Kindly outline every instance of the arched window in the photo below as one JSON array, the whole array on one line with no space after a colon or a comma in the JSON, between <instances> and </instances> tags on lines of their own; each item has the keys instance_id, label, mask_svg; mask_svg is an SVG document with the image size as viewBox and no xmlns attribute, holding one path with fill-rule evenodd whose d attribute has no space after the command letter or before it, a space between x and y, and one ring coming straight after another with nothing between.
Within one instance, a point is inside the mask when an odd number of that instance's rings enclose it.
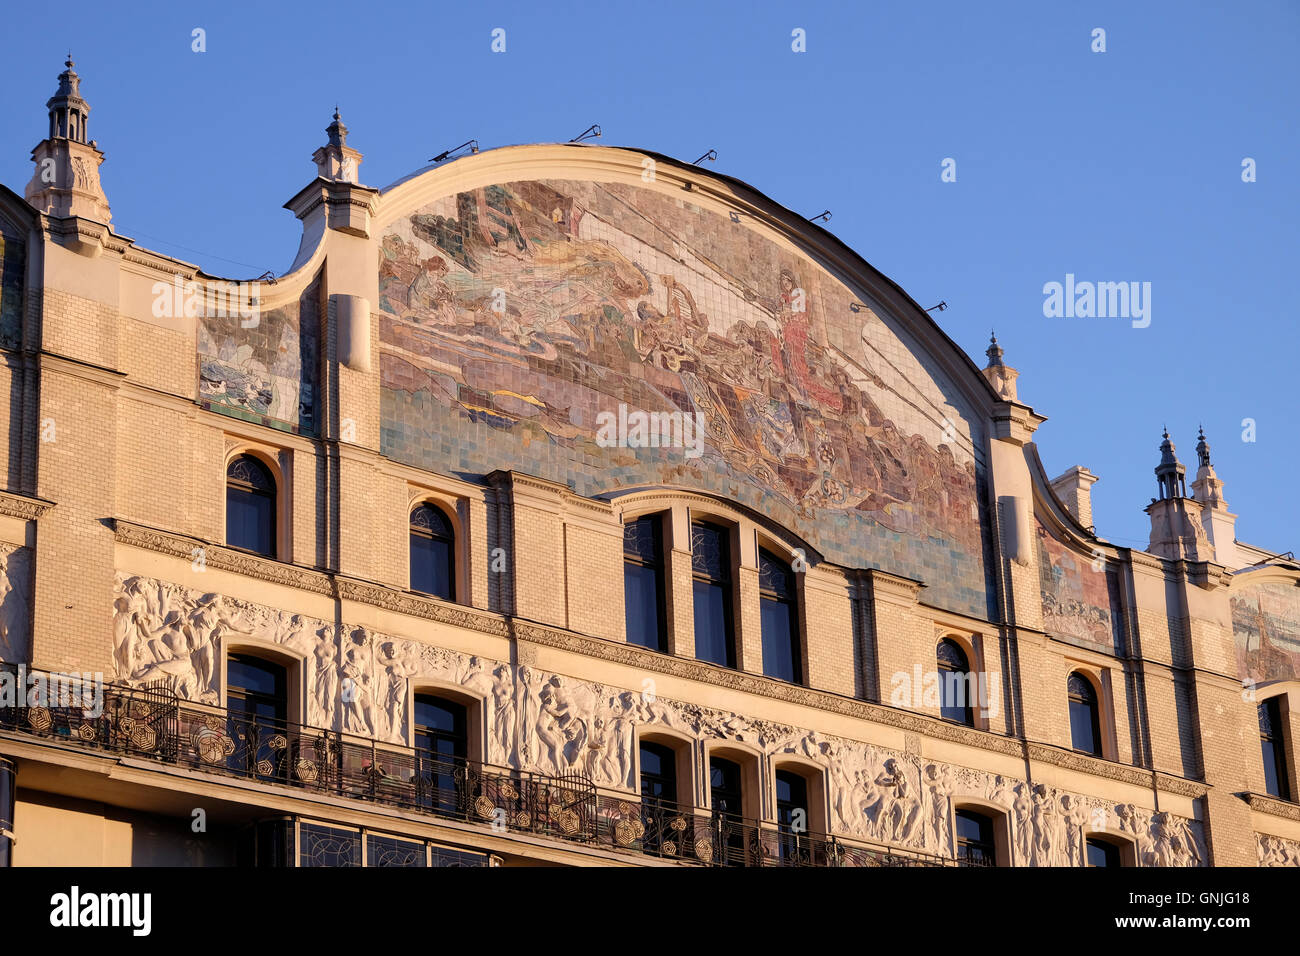
<instances>
[{"instance_id":1,"label":"arched window","mask_svg":"<svg viewBox=\"0 0 1300 956\"><path fill-rule=\"evenodd\" d=\"M776 814L779 837L779 851L782 862L788 865L809 862L809 842L808 838L809 818L808 781L802 776L789 770L776 770L775 777Z\"/></svg>"},{"instance_id":2,"label":"arched window","mask_svg":"<svg viewBox=\"0 0 1300 956\"><path fill-rule=\"evenodd\" d=\"M227 765L246 774L271 779L282 779L287 773L287 671L283 666L248 654L231 653L228 658L226 670L227 732L236 749L227 757Z\"/></svg>"},{"instance_id":3,"label":"arched window","mask_svg":"<svg viewBox=\"0 0 1300 956\"><path fill-rule=\"evenodd\" d=\"M936 650L940 690L941 715L945 719L970 726L974 726L973 713L970 705L971 691L971 678L969 662L964 651L956 641L946 638L938 643Z\"/></svg>"},{"instance_id":4,"label":"arched window","mask_svg":"<svg viewBox=\"0 0 1300 956\"><path fill-rule=\"evenodd\" d=\"M624 582L627 642L663 652L668 651L665 597L666 593L663 540L663 515L655 514L629 521L624 527Z\"/></svg>"},{"instance_id":5,"label":"arched window","mask_svg":"<svg viewBox=\"0 0 1300 956\"><path fill-rule=\"evenodd\" d=\"M664 845L673 841L680 842L671 826L678 816L677 795L676 753L667 745L646 741L640 743L640 785L642 817L646 829L641 844L647 852L658 853L676 849L676 843L671 847Z\"/></svg>"},{"instance_id":6,"label":"arched window","mask_svg":"<svg viewBox=\"0 0 1300 956\"><path fill-rule=\"evenodd\" d=\"M468 709L462 704L433 695L418 694L414 696L413 739L417 764L417 796L421 805L446 813L453 813L460 809L462 801L458 782L463 779L468 755Z\"/></svg>"},{"instance_id":7,"label":"arched window","mask_svg":"<svg viewBox=\"0 0 1300 956\"><path fill-rule=\"evenodd\" d=\"M276 484L270 469L253 455L240 455L231 460L227 468L226 497L226 541L228 545L269 557L276 557Z\"/></svg>"},{"instance_id":8,"label":"arched window","mask_svg":"<svg viewBox=\"0 0 1300 956\"><path fill-rule=\"evenodd\" d=\"M1118 868L1122 866L1121 852L1119 847L1108 841L1089 837L1086 841L1086 865L1090 867L1107 867Z\"/></svg>"},{"instance_id":9,"label":"arched window","mask_svg":"<svg viewBox=\"0 0 1300 956\"><path fill-rule=\"evenodd\" d=\"M765 550L759 550L760 613L763 662L763 673L767 676L794 683L802 683L802 667L796 595L796 583L795 576L789 565Z\"/></svg>"},{"instance_id":10,"label":"arched window","mask_svg":"<svg viewBox=\"0 0 1300 956\"><path fill-rule=\"evenodd\" d=\"M993 822L989 816L967 809L957 809L955 813L956 856L960 866L991 867L996 866L996 849Z\"/></svg>"},{"instance_id":11,"label":"arched window","mask_svg":"<svg viewBox=\"0 0 1300 956\"><path fill-rule=\"evenodd\" d=\"M743 820L743 797L742 768L737 762L720 757L711 757L709 762L711 803L715 845L715 853L725 866L744 866L747 860L748 832Z\"/></svg>"},{"instance_id":12,"label":"arched window","mask_svg":"<svg viewBox=\"0 0 1300 956\"><path fill-rule=\"evenodd\" d=\"M737 660L733 631L732 580L729 529L704 522L692 522L691 530L695 639L697 659L734 668Z\"/></svg>"},{"instance_id":13,"label":"arched window","mask_svg":"<svg viewBox=\"0 0 1300 956\"><path fill-rule=\"evenodd\" d=\"M1289 800L1290 788L1288 784L1286 750L1283 735L1283 723L1279 697L1275 696L1258 705L1258 721L1265 780L1265 789L1268 794L1283 800Z\"/></svg>"},{"instance_id":14,"label":"arched window","mask_svg":"<svg viewBox=\"0 0 1300 956\"><path fill-rule=\"evenodd\" d=\"M449 601L454 600L455 583L455 539L454 530L449 518L441 509L426 503L418 506L412 511L410 519L410 589Z\"/></svg>"},{"instance_id":15,"label":"arched window","mask_svg":"<svg viewBox=\"0 0 1300 956\"><path fill-rule=\"evenodd\" d=\"M1069 675L1067 683L1070 722L1073 748L1078 751L1098 756L1102 756L1098 697L1092 682L1078 672L1074 672Z\"/></svg>"}]
</instances>

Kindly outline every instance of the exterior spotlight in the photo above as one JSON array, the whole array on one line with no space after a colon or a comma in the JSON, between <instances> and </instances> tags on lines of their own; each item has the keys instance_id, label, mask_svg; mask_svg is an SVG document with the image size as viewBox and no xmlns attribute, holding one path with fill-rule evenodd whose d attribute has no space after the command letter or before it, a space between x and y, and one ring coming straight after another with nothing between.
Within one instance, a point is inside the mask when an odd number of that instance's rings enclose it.
<instances>
[{"instance_id":1,"label":"exterior spotlight","mask_svg":"<svg viewBox=\"0 0 1300 956\"><path fill-rule=\"evenodd\" d=\"M592 138L598 138L602 135L600 125L594 124L575 137L568 142L573 143L577 143Z\"/></svg>"},{"instance_id":2,"label":"exterior spotlight","mask_svg":"<svg viewBox=\"0 0 1300 956\"><path fill-rule=\"evenodd\" d=\"M470 153L476 153L480 150L476 139L472 139L464 143L451 149L445 151L430 159L429 162L436 163L442 162L454 154L469 146Z\"/></svg>"},{"instance_id":3,"label":"exterior spotlight","mask_svg":"<svg viewBox=\"0 0 1300 956\"><path fill-rule=\"evenodd\" d=\"M928 313L937 310L942 312L946 310L947 306L946 301L942 301L936 305L925 310Z\"/></svg>"},{"instance_id":4,"label":"exterior spotlight","mask_svg":"<svg viewBox=\"0 0 1300 956\"><path fill-rule=\"evenodd\" d=\"M710 149L703 155L693 162L692 165L698 165L705 160L712 161L716 161L717 157L717 153L715 149Z\"/></svg>"},{"instance_id":5,"label":"exterior spotlight","mask_svg":"<svg viewBox=\"0 0 1300 956\"><path fill-rule=\"evenodd\" d=\"M861 303L854 301L849 304L850 311L856 314L860 312L865 306Z\"/></svg>"},{"instance_id":6,"label":"exterior spotlight","mask_svg":"<svg viewBox=\"0 0 1300 956\"><path fill-rule=\"evenodd\" d=\"M818 221L827 222L831 219L831 213L829 210L825 210L820 214L810 218L809 221L814 222Z\"/></svg>"}]
</instances>

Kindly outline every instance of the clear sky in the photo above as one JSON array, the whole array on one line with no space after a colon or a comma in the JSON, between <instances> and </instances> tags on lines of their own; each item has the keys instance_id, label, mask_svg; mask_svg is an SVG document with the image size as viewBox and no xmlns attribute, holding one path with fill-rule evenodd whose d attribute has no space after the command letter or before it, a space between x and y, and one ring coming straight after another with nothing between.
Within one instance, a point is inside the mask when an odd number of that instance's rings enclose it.
<instances>
[{"instance_id":1,"label":"clear sky","mask_svg":"<svg viewBox=\"0 0 1300 956\"><path fill-rule=\"evenodd\" d=\"M46 133L45 107L70 48L91 107L90 132L108 156L101 174L119 233L216 274L242 278L287 270L298 248L299 224L281 205L315 176L311 159L337 100L353 146L365 153L361 181L383 188L472 136L484 147L567 140L599 122L605 144L647 148L689 161L716 148L715 168L810 216L831 209L830 229L925 306L946 300L939 324L982 366L991 326L1020 374L1020 398L1049 419L1036 438L1050 475L1081 463L1102 477L1093 495L1098 533L1119 545L1146 547L1161 427L1166 423L1192 479L1196 426L1203 422L1242 540L1280 551L1300 548L1297 307L1288 297L1296 269L1300 199L1300 4L1289 2L939 3L915 2L389 3L379 4L111 3L27 4L6 8L6 92L0 105L0 181L21 194L32 173L29 151ZM1131 319L1044 317L1044 283L1077 281L1150 283L1150 325L1134 329ZM491 51L493 29L505 29L505 53ZM941 182L944 159L955 160L956 182ZM1256 182L1241 181L1245 158L1255 160ZM193 52L193 29L205 30L206 52ZM792 51L795 29L805 30L806 52ZM1105 53L1092 51L1096 28L1105 29ZM1255 420L1255 441L1243 441L1243 419Z\"/></svg>"}]
</instances>

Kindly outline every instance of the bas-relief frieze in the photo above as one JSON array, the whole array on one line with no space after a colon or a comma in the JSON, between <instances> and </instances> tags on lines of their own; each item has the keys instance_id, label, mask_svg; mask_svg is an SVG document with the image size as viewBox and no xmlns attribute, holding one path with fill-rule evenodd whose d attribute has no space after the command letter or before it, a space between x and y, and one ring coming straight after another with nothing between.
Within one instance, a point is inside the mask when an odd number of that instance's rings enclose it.
<instances>
[{"instance_id":1,"label":"bas-relief frieze","mask_svg":"<svg viewBox=\"0 0 1300 956\"><path fill-rule=\"evenodd\" d=\"M599 786L635 792L636 728L662 727L694 740L739 742L772 761L791 754L825 768L831 832L947 857L953 856L952 811L966 799L1003 808L1010 818L1014 861L1019 865L1081 865L1087 832L1106 831L1134 841L1141 865L1183 866L1204 864L1205 852L1199 822L1084 796L826 734L547 672L528 657L517 663L489 660L353 625L328 622L150 578L118 574L114 611L114 660L119 680L136 685L161 679L183 699L219 703L220 662L228 646L275 644L303 662L308 724L396 743L408 741L410 689L425 682L459 686L482 700L488 762L548 774L585 773Z\"/></svg>"},{"instance_id":2,"label":"bas-relief frieze","mask_svg":"<svg viewBox=\"0 0 1300 956\"><path fill-rule=\"evenodd\" d=\"M1256 837L1258 861L1260 866L1271 867L1300 867L1300 842L1289 840L1275 836L1257 833Z\"/></svg>"}]
</instances>

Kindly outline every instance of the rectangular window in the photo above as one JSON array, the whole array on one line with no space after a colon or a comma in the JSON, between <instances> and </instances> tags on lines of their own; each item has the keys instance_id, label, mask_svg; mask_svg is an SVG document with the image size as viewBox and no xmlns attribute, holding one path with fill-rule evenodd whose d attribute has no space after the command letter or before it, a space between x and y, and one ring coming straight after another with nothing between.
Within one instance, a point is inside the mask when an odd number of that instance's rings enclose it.
<instances>
[{"instance_id":1,"label":"rectangular window","mask_svg":"<svg viewBox=\"0 0 1300 956\"><path fill-rule=\"evenodd\" d=\"M663 520L661 515L649 515L627 523L624 529L624 558L626 630L628 642L667 653L667 643L664 558L662 535Z\"/></svg>"},{"instance_id":2,"label":"rectangular window","mask_svg":"<svg viewBox=\"0 0 1300 956\"><path fill-rule=\"evenodd\" d=\"M793 683L802 682L802 665L799 640L795 577L788 564L764 550L759 552L760 617L763 652L763 673L767 676Z\"/></svg>"},{"instance_id":3,"label":"rectangular window","mask_svg":"<svg viewBox=\"0 0 1300 956\"><path fill-rule=\"evenodd\" d=\"M692 527L692 557L695 638L697 659L733 668L737 665L733 629L731 562L728 529L703 522L693 522Z\"/></svg>"},{"instance_id":4,"label":"rectangular window","mask_svg":"<svg viewBox=\"0 0 1300 956\"><path fill-rule=\"evenodd\" d=\"M1258 705L1258 713L1261 747L1264 771L1266 792L1279 799L1290 800L1286 756L1283 733L1282 711L1279 705L1280 697L1274 697Z\"/></svg>"}]
</instances>

